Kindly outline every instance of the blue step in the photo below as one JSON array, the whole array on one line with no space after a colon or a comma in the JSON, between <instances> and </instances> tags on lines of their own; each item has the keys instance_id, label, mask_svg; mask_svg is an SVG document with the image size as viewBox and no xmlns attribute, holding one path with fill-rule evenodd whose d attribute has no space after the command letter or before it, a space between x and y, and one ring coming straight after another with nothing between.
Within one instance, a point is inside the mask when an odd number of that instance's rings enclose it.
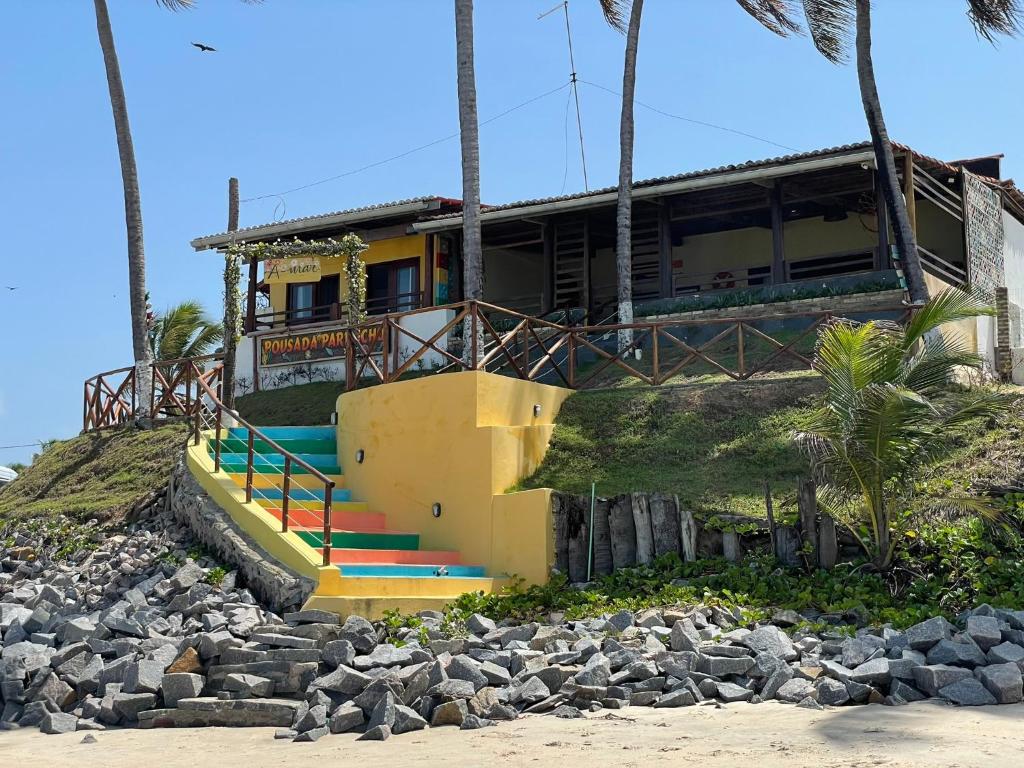
<instances>
[{"instance_id":1,"label":"blue step","mask_svg":"<svg viewBox=\"0 0 1024 768\"><path fill-rule=\"evenodd\" d=\"M282 426L278 427L257 427L258 432L273 440L287 439L326 440L335 440L337 436L336 427L332 426ZM246 440L248 439L248 429L239 427L229 429L231 436Z\"/></svg>"},{"instance_id":2,"label":"blue step","mask_svg":"<svg viewBox=\"0 0 1024 768\"><path fill-rule=\"evenodd\" d=\"M289 493L289 499L299 501L318 501L323 502L325 498L325 489L309 489L297 487L291 487ZM283 490L276 488L253 488L253 497L271 500L283 500ZM351 490L335 488L332 493L332 501L352 501Z\"/></svg>"},{"instance_id":3,"label":"blue step","mask_svg":"<svg viewBox=\"0 0 1024 768\"><path fill-rule=\"evenodd\" d=\"M439 566L427 565L383 564L347 564L338 567L343 576L385 577L408 578L481 578L485 576L485 568L481 566L457 565ZM447 569L443 575L438 575L437 570L442 567Z\"/></svg>"},{"instance_id":4,"label":"blue step","mask_svg":"<svg viewBox=\"0 0 1024 768\"><path fill-rule=\"evenodd\" d=\"M338 464L337 456L332 454L314 454L300 453L294 455L310 465L318 469L329 468L336 468ZM272 466L283 467L285 463L285 456L279 453L263 453L254 455L254 467L258 469L265 466ZM221 463L246 465L248 457L247 453L221 453ZM341 474L340 470L332 473Z\"/></svg>"}]
</instances>

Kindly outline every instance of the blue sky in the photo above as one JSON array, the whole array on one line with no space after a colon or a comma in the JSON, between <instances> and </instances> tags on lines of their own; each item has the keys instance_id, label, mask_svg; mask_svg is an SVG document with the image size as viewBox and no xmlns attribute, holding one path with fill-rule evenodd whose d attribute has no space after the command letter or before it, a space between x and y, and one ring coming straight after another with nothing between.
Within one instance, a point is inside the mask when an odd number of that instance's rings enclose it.
<instances>
[{"instance_id":1,"label":"blue sky","mask_svg":"<svg viewBox=\"0 0 1024 768\"><path fill-rule=\"evenodd\" d=\"M145 0L108 0L121 60L141 179L150 289L156 308L195 297L220 314L220 259L188 248L189 239L225 229L227 177L239 176L243 198L272 194L356 169L452 134L458 129L451 0L269 0L255 7L228 0L204 0L195 11L172 14ZM82 381L91 374L131 363L122 188L104 75L90 3L79 0L2 0L0 22L9 33L0 49L0 207L6 240L0 262L0 446L75 435L80 428ZM807 39L780 40L756 25L732 0L648 0L641 37L637 99L665 111L733 128L801 151L866 139L853 67L836 68L819 57ZM959 0L890 0L875 9L875 69L892 137L945 159L1004 152L1004 176L1024 175L1024 105L1015 73L1024 71L1024 41L1010 40L995 48L976 39ZM477 0L476 37L479 116L483 120L566 83L569 70L561 16L537 20L556 0ZM482 186L484 201L500 202L583 189L574 122L566 123L568 90L560 90L481 128ZM242 226L424 194L461 195L458 142L453 139L384 165L294 193L243 204ZM635 177L642 178L786 153L779 146L666 117L637 107ZM623 40L603 23L594 0L571 0L577 67L581 79L619 91ZM613 184L617 175L619 99L590 85L580 86L590 187ZM29 459L33 449L0 450L0 464ZM205 41L219 52L202 54L189 42Z\"/></svg>"}]
</instances>

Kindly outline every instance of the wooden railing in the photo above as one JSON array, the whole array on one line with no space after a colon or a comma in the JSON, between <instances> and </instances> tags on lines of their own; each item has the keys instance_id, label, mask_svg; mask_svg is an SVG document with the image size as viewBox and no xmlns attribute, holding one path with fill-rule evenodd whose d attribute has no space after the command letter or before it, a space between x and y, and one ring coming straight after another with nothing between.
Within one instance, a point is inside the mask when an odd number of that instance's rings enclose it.
<instances>
[{"instance_id":1,"label":"wooden railing","mask_svg":"<svg viewBox=\"0 0 1024 768\"><path fill-rule=\"evenodd\" d=\"M219 389L222 374L221 355L209 355L203 357L156 361L151 364L153 387L148 396L148 414L155 419L180 417L189 418L208 406L204 394L204 389ZM135 367L125 367L95 375L84 382L83 431L124 424L135 418L139 411L140 394L136 385Z\"/></svg>"},{"instance_id":2,"label":"wooden railing","mask_svg":"<svg viewBox=\"0 0 1024 768\"><path fill-rule=\"evenodd\" d=\"M254 495L262 493L254 484L254 476L261 475L271 487L281 491L281 532L290 530L290 513L295 506L320 518L322 525L322 562L325 567L331 563L332 506L335 482L299 456L289 451L239 415L237 411L231 410L224 406L217 391L201 378L198 382L210 407L203 410L196 409L193 422L193 442L198 446L204 438L204 432L213 428L214 472L220 472L224 442L231 437L230 430L225 428L225 417L235 425L246 430L246 468L245 497L246 503L252 503ZM291 498L292 473L297 466L323 484L324 494L322 509L318 509L315 501L309 502ZM276 464L268 463L262 465L256 460L263 456L254 449L257 439L283 457L284 462L279 475Z\"/></svg>"},{"instance_id":3,"label":"wooden railing","mask_svg":"<svg viewBox=\"0 0 1024 768\"><path fill-rule=\"evenodd\" d=\"M964 288L968 285L968 276L964 265L957 265L942 258L925 248L918 246L919 259L923 270L952 286Z\"/></svg>"}]
</instances>

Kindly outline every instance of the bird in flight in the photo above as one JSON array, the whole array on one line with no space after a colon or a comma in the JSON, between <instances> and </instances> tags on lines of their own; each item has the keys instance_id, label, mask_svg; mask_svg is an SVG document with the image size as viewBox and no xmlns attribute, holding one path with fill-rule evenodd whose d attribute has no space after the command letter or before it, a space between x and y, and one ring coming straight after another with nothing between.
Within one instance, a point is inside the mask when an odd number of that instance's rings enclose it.
<instances>
[{"instance_id":1,"label":"bird in flight","mask_svg":"<svg viewBox=\"0 0 1024 768\"><path fill-rule=\"evenodd\" d=\"M6 289L10 291L13 291L18 289L18 287L14 286L5 286Z\"/></svg>"},{"instance_id":2,"label":"bird in flight","mask_svg":"<svg viewBox=\"0 0 1024 768\"><path fill-rule=\"evenodd\" d=\"M195 42L190 43L202 52L215 52L216 49L208 45L201 43Z\"/></svg>"}]
</instances>

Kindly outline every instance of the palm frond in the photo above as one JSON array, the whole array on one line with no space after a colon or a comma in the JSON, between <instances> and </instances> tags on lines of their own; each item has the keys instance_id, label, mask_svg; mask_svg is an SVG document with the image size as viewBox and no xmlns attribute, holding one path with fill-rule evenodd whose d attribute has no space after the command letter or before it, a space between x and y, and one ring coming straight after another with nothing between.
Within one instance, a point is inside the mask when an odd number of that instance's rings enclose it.
<instances>
[{"instance_id":1,"label":"palm frond","mask_svg":"<svg viewBox=\"0 0 1024 768\"><path fill-rule=\"evenodd\" d=\"M988 521L997 521L1003 516L1003 511L984 498L959 496L941 498L929 503L923 511L944 514L952 516L962 516L971 514L979 516Z\"/></svg>"},{"instance_id":2,"label":"palm frond","mask_svg":"<svg viewBox=\"0 0 1024 768\"><path fill-rule=\"evenodd\" d=\"M1021 33L1024 28L1024 7L1019 0L967 0L968 8L967 15L979 35L990 42L994 42L997 35L1015 36Z\"/></svg>"},{"instance_id":3,"label":"palm frond","mask_svg":"<svg viewBox=\"0 0 1024 768\"><path fill-rule=\"evenodd\" d=\"M737 0L740 7L773 33L785 37L794 34L803 33L801 28L794 18L796 12L794 0Z\"/></svg>"},{"instance_id":4,"label":"palm frond","mask_svg":"<svg viewBox=\"0 0 1024 768\"><path fill-rule=\"evenodd\" d=\"M174 11L187 10L194 8L197 0L155 0L159 5L168 10Z\"/></svg>"},{"instance_id":5,"label":"palm frond","mask_svg":"<svg viewBox=\"0 0 1024 768\"><path fill-rule=\"evenodd\" d=\"M627 27L628 10L630 6L630 0L599 0L602 13L607 23L613 28L621 33L625 34Z\"/></svg>"},{"instance_id":6,"label":"palm frond","mask_svg":"<svg viewBox=\"0 0 1024 768\"><path fill-rule=\"evenodd\" d=\"M906 326L904 333L905 337L905 349L909 350L926 335L944 325L971 318L995 315L995 310L982 295L975 291L965 291L955 288L949 288L934 297L916 312Z\"/></svg>"},{"instance_id":7,"label":"palm frond","mask_svg":"<svg viewBox=\"0 0 1024 768\"><path fill-rule=\"evenodd\" d=\"M848 60L851 46L853 41L856 17L856 0L803 0L803 6L808 29L815 46L826 59L835 64L844 63Z\"/></svg>"}]
</instances>

